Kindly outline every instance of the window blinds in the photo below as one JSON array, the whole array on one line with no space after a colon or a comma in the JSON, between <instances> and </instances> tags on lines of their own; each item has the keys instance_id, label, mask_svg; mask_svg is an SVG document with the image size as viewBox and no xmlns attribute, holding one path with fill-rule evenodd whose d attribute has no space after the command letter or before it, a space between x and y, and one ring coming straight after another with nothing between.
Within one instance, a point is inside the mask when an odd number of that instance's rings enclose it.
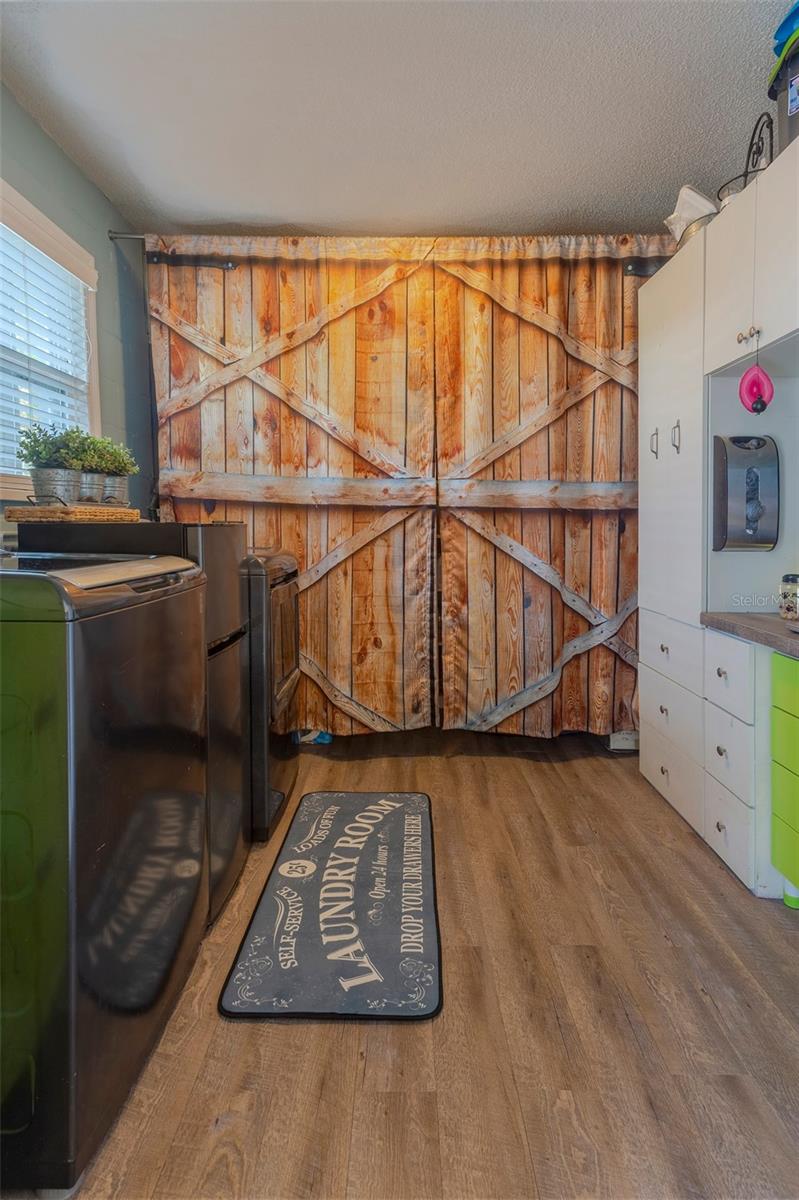
<instances>
[{"instance_id":1,"label":"window blinds","mask_svg":"<svg viewBox=\"0 0 799 1200\"><path fill-rule=\"evenodd\" d=\"M86 320L86 296L88 289L84 283L4 225L0 225L0 473L26 474L16 455L20 430L39 422L65 427L76 425L89 429L89 345Z\"/></svg>"}]
</instances>

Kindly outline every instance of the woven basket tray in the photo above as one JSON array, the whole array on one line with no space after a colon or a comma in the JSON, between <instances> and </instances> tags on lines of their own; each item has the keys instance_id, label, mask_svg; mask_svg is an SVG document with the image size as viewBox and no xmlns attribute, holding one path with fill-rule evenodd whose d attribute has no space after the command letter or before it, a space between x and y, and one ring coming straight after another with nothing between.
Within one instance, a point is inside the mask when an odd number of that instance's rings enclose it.
<instances>
[{"instance_id":1,"label":"woven basket tray","mask_svg":"<svg viewBox=\"0 0 799 1200\"><path fill-rule=\"evenodd\" d=\"M31 505L8 507L5 511L5 517L12 522L79 522L88 523L137 522L140 518L140 511L134 508L95 504L67 506L63 505Z\"/></svg>"}]
</instances>

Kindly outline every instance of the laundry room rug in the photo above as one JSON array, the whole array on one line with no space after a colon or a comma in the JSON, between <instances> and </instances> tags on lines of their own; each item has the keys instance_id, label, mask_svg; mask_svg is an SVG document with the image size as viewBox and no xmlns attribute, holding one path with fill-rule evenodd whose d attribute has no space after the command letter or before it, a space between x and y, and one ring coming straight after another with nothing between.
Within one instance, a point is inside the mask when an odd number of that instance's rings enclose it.
<instances>
[{"instance_id":1,"label":"laundry room rug","mask_svg":"<svg viewBox=\"0 0 799 1200\"><path fill-rule=\"evenodd\" d=\"M429 797L419 793L369 792L318 792L303 796L263 891L221 995L218 1009L226 1017L320 1017L388 1019L422 1019L434 1016L441 1007L440 948L435 889L433 839Z\"/></svg>"}]
</instances>

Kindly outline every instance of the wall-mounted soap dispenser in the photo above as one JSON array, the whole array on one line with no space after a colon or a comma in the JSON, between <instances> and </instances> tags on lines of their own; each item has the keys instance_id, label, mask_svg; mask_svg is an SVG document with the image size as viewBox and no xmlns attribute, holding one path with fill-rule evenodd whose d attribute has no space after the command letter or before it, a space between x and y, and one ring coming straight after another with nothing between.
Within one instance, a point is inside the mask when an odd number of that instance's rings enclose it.
<instances>
[{"instance_id":1,"label":"wall-mounted soap dispenser","mask_svg":"<svg viewBox=\"0 0 799 1200\"><path fill-rule=\"evenodd\" d=\"M777 543L779 527L779 461L777 445L772 437L755 435L727 437L715 435L713 439L714 466L713 489L713 550L772 550Z\"/></svg>"}]
</instances>

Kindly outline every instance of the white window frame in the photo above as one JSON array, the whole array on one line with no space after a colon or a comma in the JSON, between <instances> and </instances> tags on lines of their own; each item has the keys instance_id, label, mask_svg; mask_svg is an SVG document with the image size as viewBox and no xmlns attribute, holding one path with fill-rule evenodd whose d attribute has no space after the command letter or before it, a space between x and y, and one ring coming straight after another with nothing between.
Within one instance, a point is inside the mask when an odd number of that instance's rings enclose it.
<instances>
[{"instance_id":1,"label":"white window frame","mask_svg":"<svg viewBox=\"0 0 799 1200\"><path fill-rule=\"evenodd\" d=\"M86 296L86 316L89 345L88 412L90 433L100 435L101 427L96 301L98 277L94 258L86 249L69 236L12 187L0 178L0 222L82 281L88 289ZM32 492L32 483L29 476L0 472L0 500L25 500Z\"/></svg>"}]
</instances>

